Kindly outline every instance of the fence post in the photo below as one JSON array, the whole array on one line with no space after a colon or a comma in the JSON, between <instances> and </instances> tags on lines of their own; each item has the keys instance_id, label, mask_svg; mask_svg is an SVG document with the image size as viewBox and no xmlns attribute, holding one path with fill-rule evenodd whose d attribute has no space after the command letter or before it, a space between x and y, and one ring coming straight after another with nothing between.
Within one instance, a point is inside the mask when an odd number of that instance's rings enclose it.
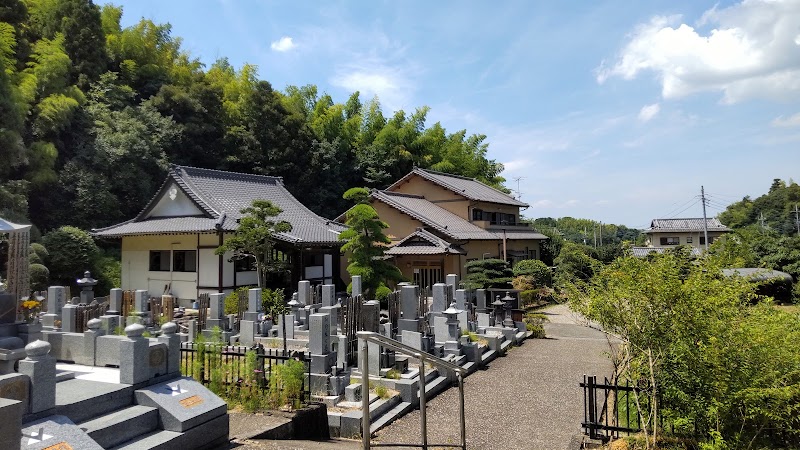
<instances>
[{"instance_id":1,"label":"fence post","mask_svg":"<svg viewBox=\"0 0 800 450\"><path fill-rule=\"evenodd\" d=\"M589 376L587 380L588 404L588 410L589 420L588 418L589 435L591 439L597 439L595 425L596 415L595 382L595 376Z\"/></svg>"}]
</instances>

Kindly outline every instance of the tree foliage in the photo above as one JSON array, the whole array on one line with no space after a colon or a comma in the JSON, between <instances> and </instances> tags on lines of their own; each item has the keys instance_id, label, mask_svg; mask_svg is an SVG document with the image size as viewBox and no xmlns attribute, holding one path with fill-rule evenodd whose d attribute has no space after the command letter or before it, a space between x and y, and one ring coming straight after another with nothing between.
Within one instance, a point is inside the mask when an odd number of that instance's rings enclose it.
<instances>
[{"instance_id":1,"label":"tree foliage","mask_svg":"<svg viewBox=\"0 0 800 450\"><path fill-rule=\"evenodd\" d=\"M492 258L471 261L466 263L464 267L467 273L462 282L462 286L466 289L481 289L493 287L500 288L510 288L513 273L507 262L501 259Z\"/></svg>"},{"instance_id":2,"label":"tree foliage","mask_svg":"<svg viewBox=\"0 0 800 450\"><path fill-rule=\"evenodd\" d=\"M276 242L275 233L288 232L292 229L291 224L285 221L275 221L273 218L281 213L281 209L270 202L265 200L254 200L251 206L240 210L245 216L240 219L238 228L232 237L228 238L224 243L215 250L216 254L221 255L227 252L233 252L233 258L254 257L256 264L259 287L265 288L268 274L287 270L283 262L275 260L272 255L272 251L275 247Z\"/></svg>"},{"instance_id":3,"label":"tree foliage","mask_svg":"<svg viewBox=\"0 0 800 450\"><path fill-rule=\"evenodd\" d=\"M618 378L634 384L649 386L635 398L645 418L646 434L652 437L661 432L656 425L663 419L664 429L672 428L691 432L693 424L703 436L716 436L717 441L734 448L790 447L800 436L800 351L794 344L800 336L800 323L795 315L778 311L767 301L751 305L755 286L742 278L725 278L720 275L720 266L711 258L687 266L680 256L667 253L648 260L631 257L620 258L602 269L585 286L572 285L570 295L571 306L621 339L624 343L615 357ZM772 428L784 433L764 433Z\"/></svg>"},{"instance_id":4,"label":"tree foliage","mask_svg":"<svg viewBox=\"0 0 800 450\"><path fill-rule=\"evenodd\" d=\"M347 253L349 262L347 269L350 276L361 276L363 293L368 297L375 294L381 285L389 282L394 283L402 279L402 274L398 268L383 258L385 248L392 241L382 232L389 226L379 218L377 212L369 203L369 191L364 188L352 188L345 192L344 199L357 203L347 211L345 223L349 228L340 233L339 240L346 241L342 247L342 252Z\"/></svg>"},{"instance_id":5,"label":"tree foliage","mask_svg":"<svg viewBox=\"0 0 800 450\"><path fill-rule=\"evenodd\" d=\"M49 252L49 257L46 262L49 269L51 282L66 286L74 286L76 280L80 278L86 270L94 271L96 261L99 254L99 249L89 234L81 229L69 226L65 226L45 234L42 239L43 244Z\"/></svg>"}]
</instances>

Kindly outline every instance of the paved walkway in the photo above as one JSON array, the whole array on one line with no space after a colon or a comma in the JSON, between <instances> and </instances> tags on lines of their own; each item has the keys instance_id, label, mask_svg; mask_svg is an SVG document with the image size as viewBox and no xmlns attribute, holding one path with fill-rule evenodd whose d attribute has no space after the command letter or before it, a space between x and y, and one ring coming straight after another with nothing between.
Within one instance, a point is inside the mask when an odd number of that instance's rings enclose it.
<instances>
[{"instance_id":1,"label":"paved walkway","mask_svg":"<svg viewBox=\"0 0 800 450\"><path fill-rule=\"evenodd\" d=\"M609 350L609 345L603 333L585 326L583 321L565 306L557 305L544 310L551 320L545 326L548 338L540 340L529 339L520 347L512 349L508 356L494 360L488 370L476 372L465 379L466 422L467 426L467 448L471 450L485 450L494 449L555 450L568 448L570 441L580 433L580 423L583 418L583 396L578 384L582 379L583 374L610 375L612 367L604 353ZM458 390L452 388L440 394L428 403L428 431L430 444L458 444L460 440L458 420ZM254 441L243 440L231 447L243 450L279 450L300 449L313 450L331 448L350 450L360 448L360 442L341 440L317 443L305 441ZM420 415L417 409L379 432L373 442L392 443L420 443Z\"/></svg>"},{"instance_id":2,"label":"paved walkway","mask_svg":"<svg viewBox=\"0 0 800 450\"><path fill-rule=\"evenodd\" d=\"M476 372L465 379L466 423L467 448L473 450L505 449L546 450L567 449L572 438L580 433L580 423L583 418L583 394L578 384L582 379L583 374L610 375L612 367L606 355L609 345L604 333L584 326L584 321L562 304L545 309L551 323L546 324L547 339L526 341L521 347L512 349L508 356L494 360L488 370ZM458 444L460 440L458 421L458 389L449 389L428 403L428 444ZM379 432L375 441L390 443L420 443L420 412L413 411Z\"/></svg>"}]
</instances>

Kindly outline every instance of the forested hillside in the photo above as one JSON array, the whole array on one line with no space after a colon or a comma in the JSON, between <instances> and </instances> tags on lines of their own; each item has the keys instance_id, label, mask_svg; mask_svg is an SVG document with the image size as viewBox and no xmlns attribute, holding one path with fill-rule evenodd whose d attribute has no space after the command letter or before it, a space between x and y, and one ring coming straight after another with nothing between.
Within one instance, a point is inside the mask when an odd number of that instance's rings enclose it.
<instances>
[{"instance_id":1,"label":"forested hillside","mask_svg":"<svg viewBox=\"0 0 800 450\"><path fill-rule=\"evenodd\" d=\"M169 25L143 20L131 28L120 28L121 8L113 6L98 7L88 0L0 0L0 197L0 216L13 220L30 220L43 231L70 224L84 229L109 225L135 216L158 188L170 163L209 168L282 176L288 189L315 212L331 218L346 208L341 193L353 186L383 187L416 166L472 177L502 189L501 164L487 158L486 136L459 131L451 134L438 123L426 126L427 106L410 113L399 111L384 115L378 99L362 99L356 91L342 104L310 85L275 91L268 81L260 80L256 66L233 67L224 57L207 68L181 47L181 38L172 36Z\"/></svg>"},{"instance_id":2,"label":"forested hillside","mask_svg":"<svg viewBox=\"0 0 800 450\"><path fill-rule=\"evenodd\" d=\"M767 193L753 200L748 195L740 201L729 205L725 211L719 214L720 221L729 227L735 229L742 228L752 225L756 225L765 230L771 230L781 235L794 235L798 234L797 224L800 219L795 211L800 211L800 185L791 180L787 183L779 179L775 179Z\"/></svg>"}]
</instances>

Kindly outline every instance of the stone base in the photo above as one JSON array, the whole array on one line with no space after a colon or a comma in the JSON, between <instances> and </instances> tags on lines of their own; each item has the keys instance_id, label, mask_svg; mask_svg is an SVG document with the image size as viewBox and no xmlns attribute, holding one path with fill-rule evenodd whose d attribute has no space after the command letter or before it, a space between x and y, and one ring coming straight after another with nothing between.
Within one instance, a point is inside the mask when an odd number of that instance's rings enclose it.
<instances>
[{"instance_id":1,"label":"stone base","mask_svg":"<svg viewBox=\"0 0 800 450\"><path fill-rule=\"evenodd\" d=\"M101 324L101 328L105 333L107 335L116 334L117 327L121 327L122 316L116 315L112 315L108 314L106 315L100 316Z\"/></svg>"},{"instance_id":2,"label":"stone base","mask_svg":"<svg viewBox=\"0 0 800 450\"><path fill-rule=\"evenodd\" d=\"M4 398L0 398L0 421L3 425L0 428L0 440L7 448L16 450L20 448L20 443L22 438L21 427L21 419L23 414L22 401L8 399Z\"/></svg>"},{"instance_id":3,"label":"stone base","mask_svg":"<svg viewBox=\"0 0 800 450\"><path fill-rule=\"evenodd\" d=\"M21 448L26 449L41 449L46 448L65 449L70 448L75 449L98 450L102 450L101 446L87 435L86 432L73 423L70 419L65 416L53 415L28 424L22 430L22 435Z\"/></svg>"},{"instance_id":4,"label":"stone base","mask_svg":"<svg viewBox=\"0 0 800 450\"><path fill-rule=\"evenodd\" d=\"M159 408L160 420L164 430L179 432L183 432L213 419L227 414L227 404L221 399L199 383L189 378L184 377L169 382L151 386L135 391L136 402L141 405Z\"/></svg>"},{"instance_id":5,"label":"stone base","mask_svg":"<svg viewBox=\"0 0 800 450\"><path fill-rule=\"evenodd\" d=\"M325 355L319 355L311 354L311 363L310 372L320 374L330 373L332 366L336 365L337 355L334 351Z\"/></svg>"},{"instance_id":6,"label":"stone base","mask_svg":"<svg viewBox=\"0 0 800 450\"><path fill-rule=\"evenodd\" d=\"M61 329L60 324L55 324L61 320L60 315L54 314L45 314L42 318L42 322L43 328L49 331L60 331Z\"/></svg>"},{"instance_id":7,"label":"stone base","mask_svg":"<svg viewBox=\"0 0 800 450\"><path fill-rule=\"evenodd\" d=\"M420 321L416 319L398 319L398 333L402 333L404 331L419 332L420 325Z\"/></svg>"}]
</instances>

